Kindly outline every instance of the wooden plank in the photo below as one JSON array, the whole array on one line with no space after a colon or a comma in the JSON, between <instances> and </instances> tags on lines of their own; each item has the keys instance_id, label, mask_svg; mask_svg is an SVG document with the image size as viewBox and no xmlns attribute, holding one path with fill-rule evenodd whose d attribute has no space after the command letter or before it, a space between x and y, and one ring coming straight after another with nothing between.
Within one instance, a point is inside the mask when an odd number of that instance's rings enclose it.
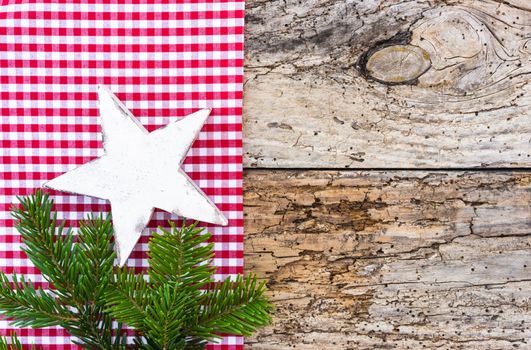
<instances>
[{"instance_id":1,"label":"wooden plank","mask_svg":"<svg viewBox=\"0 0 531 350\"><path fill-rule=\"evenodd\" d=\"M248 0L246 14L246 57L244 106L245 166L252 167L313 168L317 166L331 168L413 168L526 167L531 166L531 124L529 75L531 71L531 4L526 0L392 1L340 1Z\"/></svg>"},{"instance_id":2,"label":"wooden plank","mask_svg":"<svg viewBox=\"0 0 531 350\"><path fill-rule=\"evenodd\" d=\"M404 349L408 348L485 349L531 348L531 172L443 172L257 171L248 170L245 175L245 251L246 267L268 281L268 287L277 309L274 324L246 342L251 349Z\"/></svg>"}]
</instances>

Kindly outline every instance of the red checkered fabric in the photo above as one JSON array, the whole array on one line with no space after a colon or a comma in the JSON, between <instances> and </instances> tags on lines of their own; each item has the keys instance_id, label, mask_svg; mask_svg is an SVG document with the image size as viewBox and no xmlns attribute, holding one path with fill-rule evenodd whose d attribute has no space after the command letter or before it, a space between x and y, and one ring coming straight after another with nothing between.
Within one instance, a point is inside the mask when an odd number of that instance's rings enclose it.
<instances>
[{"instance_id":1,"label":"red checkered fabric","mask_svg":"<svg viewBox=\"0 0 531 350\"><path fill-rule=\"evenodd\" d=\"M20 237L14 229L9 209L16 196L31 193L44 182L103 154L97 103L96 84L107 85L150 132L160 127L205 107L212 107L212 113L184 163L183 169L213 200L229 220L228 227L205 225L214 235L216 254L214 262L218 267L217 279L243 272L242 155L242 132L243 34L244 2L196 0L151 2L146 0L113 1L87 0L77 3L57 1L13 0L0 0L0 32L1 132L0 265L5 272L25 274L44 286L43 279L21 251ZM111 207L104 201L89 197L52 192L59 216L73 226L90 212L108 211ZM76 349L67 333L59 328L41 329L15 329L24 343L42 345L44 349ZM157 211L128 262L128 266L145 267L147 243L150 232L158 225L165 225L171 214ZM220 345L210 345L209 349L243 349L242 337L226 336ZM0 324L0 332L5 335L14 329L4 319Z\"/></svg>"}]
</instances>

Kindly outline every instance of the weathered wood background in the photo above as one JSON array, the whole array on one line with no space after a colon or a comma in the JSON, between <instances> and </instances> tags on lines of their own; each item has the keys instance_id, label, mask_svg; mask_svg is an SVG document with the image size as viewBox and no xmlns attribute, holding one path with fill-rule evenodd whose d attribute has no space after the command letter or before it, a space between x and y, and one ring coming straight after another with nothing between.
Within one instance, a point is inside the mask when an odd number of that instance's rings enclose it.
<instances>
[{"instance_id":1,"label":"weathered wood background","mask_svg":"<svg viewBox=\"0 0 531 350\"><path fill-rule=\"evenodd\" d=\"M530 0L494 1L483 0L443 1L248 0L246 20L245 145L245 165L263 167L351 167L355 168L468 167L525 167L531 164L530 144L531 130L529 107L531 96L529 81L531 49L531 4Z\"/></svg>"},{"instance_id":2,"label":"weathered wood background","mask_svg":"<svg viewBox=\"0 0 531 350\"><path fill-rule=\"evenodd\" d=\"M531 2L524 0L400 1L248 0L246 20L246 72L244 106L246 266L268 281L269 292L276 305L275 323L247 340L249 349L494 349L531 348L531 85Z\"/></svg>"}]
</instances>

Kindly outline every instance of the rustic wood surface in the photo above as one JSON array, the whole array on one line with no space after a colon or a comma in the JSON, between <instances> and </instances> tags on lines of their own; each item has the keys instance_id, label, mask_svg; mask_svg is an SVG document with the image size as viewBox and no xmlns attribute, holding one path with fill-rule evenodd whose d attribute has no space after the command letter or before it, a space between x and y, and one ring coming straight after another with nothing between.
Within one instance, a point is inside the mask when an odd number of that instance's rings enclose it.
<instances>
[{"instance_id":1,"label":"rustic wood surface","mask_svg":"<svg viewBox=\"0 0 531 350\"><path fill-rule=\"evenodd\" d=\"M336 171L246 170L245 187L246 267L268 281L269 292L277 307L274 324L246 341L252 350L299 349L494 349L531 348L531 172L512 172Z\"/></svg>"},{"instance_id":2,"label":"rustic wood surface","mask_svg":"<svg viewBox=\"0 0 531 350\"><path fill-rule=\"evenodd\" d=\"M244 101L245 165L251 167L412 168L531 167L531 89L528 83L531 70L531 3L527 0L363 1L301 0L248 0L246 12L246 75Z\"/></svg>"},{"instance_id":3,"label":"rustic wood surface","mask_svg":"<svg viewBox=\"0 0 531 350\"><path fill-rule=\"evenodd\" d=\"M523 0L457 0L431 1L247 0L244 112L244 166L272 169L247 170L245 177L246 267L266 280L277 309L275 324L246 341L252 350L306 349L531 349L531 86L531 2ZM494 168L498 171L373 171L374 169ZM357 170L325 170L330 169L373 169L369 172Z\"/></svg>"}]
</instances>

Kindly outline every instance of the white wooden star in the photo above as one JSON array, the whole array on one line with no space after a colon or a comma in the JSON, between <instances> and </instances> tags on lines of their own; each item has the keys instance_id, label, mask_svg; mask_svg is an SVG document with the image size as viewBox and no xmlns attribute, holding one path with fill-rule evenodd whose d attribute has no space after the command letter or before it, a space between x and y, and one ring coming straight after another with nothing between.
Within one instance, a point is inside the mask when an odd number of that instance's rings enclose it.
<instances>
[{"instance_id":1,"label":"white wooden star","mask_svg":"<svg viewBox=\"0 0 531 350\"><path fill-rule=\"evenodd\" d=\"M169 125L149 133L112 92L99 85L98 91L104 150L103 156L80 166L44 184L48 188L110 200L118 260L120 267L124 265L150 219L155 207L191 219L222 225L226 225L228 221L215 205L183 171L181 165L191 145L196 138L210 113L210 109L203 109Z\"/></svg>"}]
</instances>

